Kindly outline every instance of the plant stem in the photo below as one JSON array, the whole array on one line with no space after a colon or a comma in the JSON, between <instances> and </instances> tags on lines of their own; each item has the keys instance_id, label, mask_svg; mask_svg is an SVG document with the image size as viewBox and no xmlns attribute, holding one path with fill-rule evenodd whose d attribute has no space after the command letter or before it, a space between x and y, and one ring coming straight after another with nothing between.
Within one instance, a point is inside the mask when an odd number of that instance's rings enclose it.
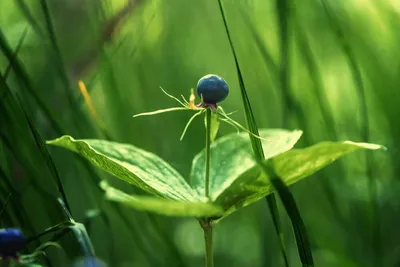
<instances>
[{"instance_id":1,"label":"plant stem","mask_svg":"<svg viewBox=\"0 0 400 267\"><path fill-rule=\"evenodd\" d=\"M211 109L209 108L207 108L206 115L206 152L205 171L205 193L206 197L209 197L209 190L210 162L211 157L210 153L211 137Z\"/></svg>"},{"instance_id":2,"label":"plant stem","mask_svg":"<svg viewBox=\"0 0 400 267\"><path fill-rule=\"evenodd\" d=\"M205 247L205 263L206 261L205 267L214 267L213 258L213 227L210 223L210 219L206 218L200 221L200 224L203 229L204 233ZM210 156L211 134L211 108L207 108L206 113L206 149L205 154L206 152L205 169L205 195L208 199L209 195L210 168L211 154Z\"/></svg>"},{"instance_id":3,"label":"plant stem","mask_svg":"<svg viewBox=\"0 0 400 267\"><path fill-rule=\"evenodd\" d=\"M72 226L73 226L73 223L69 221L66 221L53 226L46 229L42 232L34 236L27 238L27 239L26 243L28 244L40 238L41 237L50 233L52 233L62 229L67 229Z\"/></svg>"},{"instance_id":4,"label":"plant stem","mask_svg":"<svg viewBox=\"0 0 400 267\"><path fill-rule=\"evenodd\" d=\"M202 226L204 231L205 248L206 252L205 256L206 260L206 267L212 267L214 266L213 253L213 227L207 222L206 224Z\"/></svg>"}]
</instances>

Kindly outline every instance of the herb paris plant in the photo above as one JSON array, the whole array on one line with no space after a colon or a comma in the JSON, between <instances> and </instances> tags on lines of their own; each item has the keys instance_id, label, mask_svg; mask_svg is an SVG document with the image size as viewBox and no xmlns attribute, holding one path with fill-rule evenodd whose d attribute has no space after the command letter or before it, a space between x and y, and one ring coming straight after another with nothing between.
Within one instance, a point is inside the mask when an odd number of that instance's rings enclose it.
<instances>
[{"instance_id":1,"label":"herb paris plant","mask_svg":"<svg viewBox=\"0 0 400 267\"><path fill-rule=\"evenodd\" d=\"M217 133L218 119L248 132L243 126L231 119L217 103L225 99L229 91L228 86L224 80L216 75L208 75L201 78L197 86L197 92L203 100L196 106L193 89L189 102L182 96L183 101L163 91L169 97L177 101L183 107L177 107L139 114L134 116L153 115L171 111L184 110L196 112L188 122L183 132L182 137L195 117L206 112L206 147L193 160L190 179L186 179L165 161L156 155L129 144L123 144L104 140L76 139L70 136L64 136L46 143L53 145L63 147L81 155L95 165L122 180L140 188L148 194L145 195L130 195L112 187L105 180L100 184L109 200L116 201L140 210L145 210L161 214L175 216L190 216L198 218L205 232L207 259L207 267L213 266L212 253L212 227L223 218L240 208L251 204L271 193L273 190L268 178L263 170L262 164L258 164L253 157L251 146L247 133L234 133L214 140ZM265 154L264 164L270 163L286 184L290 185L301 180L343 156L357 150L366 149L376 150L383 147L373 144L347 142L325 142L303 149L292 149L303 133L298 130L291 131L282 129L260 129L258 137L261 141Z\"/></svg>"}]
</instances>

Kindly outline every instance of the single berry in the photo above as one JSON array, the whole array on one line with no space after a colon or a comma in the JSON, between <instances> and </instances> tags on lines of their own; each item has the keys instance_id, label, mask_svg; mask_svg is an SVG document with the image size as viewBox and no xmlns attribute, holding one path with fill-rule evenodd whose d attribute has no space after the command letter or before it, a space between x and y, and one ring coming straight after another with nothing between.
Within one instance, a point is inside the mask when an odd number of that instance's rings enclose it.
<instances>
[{"instance_id":1,"label":"single berry","mask_svg":"<svg viewBox=\"0 0 400 267\"><path fill-rule=\"evenodd\" d=\"M25 241L26 241L21 230L20 230L16 228L7 228L5 229L0 229L0 255L3 259L10 258L18 258L17 256L17 252L21 250L25 245Z\"/></svg>"},{"instance_id":2,"label":"single berry","mask_svg":"<svg viewBox=\"0 0 400 267\"><path fill-rule=\"evenodd\" d=\"M209 74L204 76L198 81L197 86L197 94L204 99L203 100L202 106L210 106L215 108L217 103L221 102L228 96L229 92L229 88L227 82L221 77L217 75L213 74Z\"/></svg>"}]
</instances>

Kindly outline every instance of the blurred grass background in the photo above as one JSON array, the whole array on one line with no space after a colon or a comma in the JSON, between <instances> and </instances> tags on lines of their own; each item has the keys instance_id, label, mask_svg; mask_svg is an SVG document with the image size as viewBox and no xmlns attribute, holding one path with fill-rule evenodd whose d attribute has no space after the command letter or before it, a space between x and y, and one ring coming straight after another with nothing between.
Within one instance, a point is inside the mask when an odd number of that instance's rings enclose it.
<instances>
[{"instance_id":1,"label":"blurred grass background","mask_svg":"<svg viewBox=\"0 0 400 267\"><path fill-rule=\"evenodd\" d=\"M20 98L43 138L48 140L67 134L80 138L103 138L129 143L158 154L183 174L189 174L192 157L204 146L204 132L201 119L192 125L183 141L178 140L189 115L180 112L133 119L132 114L175 106L174 102L161 93L159 85L172 94L187 97L199 78L208 73L215 73L225 78L230 86L230 96L222 105L227 112L239 110L233 117L243 124L244 119L236 71L217 1L143 0L133 5L115 30L113 26L129 3L121 0L33 0L2 0L0 4L1 53L0 66L2 84L0 92L0 202L3 206L10 192L11 200L1 221L1 227L19 226L30 236L65 219L56 201L57 193L52 176L35 143L21 107L17 104L16 97ZM398 228L400 217L399 179L400 169L400 127L398 123L400 116L400 51L398 30L400 26L400 3L395 0L302 1L286 0L287 8L281 11L279 1L241 1L225 0L226 15L257 122L260 127L301 129L305 132L299 147L325 140L348 140L378 143L388 147L387 153L362 154L349 156L304 181L291 187L311 239L316 266L366 267L371 266L400 266L400 232ZM52 148L50 150L64 185L75 219L81 222L87 221L88 210L101 209L100 216L90 220L88 230L98 256L111 266L203 266L204 254L202 231L195 219L168 218L136 211L105 201L97 184L98 180L108 176L70 152ZM283 266L279 245L265 201L261 201L234 214L217 226L215 244L216 266ZM65 250L50 249L48 254L56 266L70 266L71 261L82 254L73 236L67 235L61 240ZM291 266L300 266L296 246L287 216L280 207ZM85 82L97 115L96 119L78 87L79 78ZM220 136L235 130L225 124L221 129ZM288 38L281 42L283 30L287 31Z\"/></svg>"}]
</instances>

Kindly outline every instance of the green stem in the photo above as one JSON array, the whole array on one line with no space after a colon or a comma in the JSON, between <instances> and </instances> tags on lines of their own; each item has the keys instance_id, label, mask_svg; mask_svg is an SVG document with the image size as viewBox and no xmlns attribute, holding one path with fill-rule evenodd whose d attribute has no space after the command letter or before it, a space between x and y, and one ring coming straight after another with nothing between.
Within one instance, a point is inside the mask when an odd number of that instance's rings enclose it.
<instances>
[{"instance_id":1,"label":"green stem","mask_svg":"<svg viewBox=\"0 0 400 267\"><path fill-rule=\"evenodd\" d=\"M73 224L73 223L69 221L65 221L67 222L63 222L56 225L48 228L46 229L42 232L32 237L29 237L27 240L27 244L28 244L38 239L43 236L57 231L62 229L66 229L74 225Z\"/></svg>"},{"instance_id":2,"label":"green stem","mask_svg":"<svg viewBox=\"0 0 400 267\"><path fill-rule=\"evenodd\" d=\"M206 197L210 197L210 167L211 155L210 151L211 141L211 109L207 107L206 120L206 158L205 185L205 189ZM213 230L209 220L205 219L204 221L200 223L203 229L204 233L204 241L206 248L206 267L214 267L214 260L212 242L212 238Z\"/></svg>"},{"instance_id":3,"label":"green stem","mask_svg":"<svg viewBox=\"0 0 400 267\"><path fill-rule=\"evenodd\" d=\"M207 108L206 115L206 152L205 171L205 193L206 197L209 197L209 190L210 162L211 155L210 155L211 135L211 109L209 108Z\"/></svg>"},{"instance_id":4,"label":"green stem","mask_svg":"<svg viewBox=\"0 0 400 267\"><path fill-rule=\"evenodd\" d=\"M211 157L210 153L211 137L211 109L207 107L206 114L206 149L205 154L206 152L205 169L205 195L208 199L210 193L209 192L210 170L210 165ZM200 225L202 226L204 232L205 248L205 259L206 263L205 267L214 267L213 258L213 229L209 219L206 218L200 221Z\"/></svg>"},{"instance_id":5,"label":"green stem","mask_svg":"<svg viewBox=\"0 0 400 267\"><path fill-rule=\"evenodd\" d=\"M213 253L213 227L208 223L205 225L207 226L203 226L204 234L205 245L206 255L205 253L206 261L206 267L212 267L214 266Z\"/></svg>"}]
</instances>

